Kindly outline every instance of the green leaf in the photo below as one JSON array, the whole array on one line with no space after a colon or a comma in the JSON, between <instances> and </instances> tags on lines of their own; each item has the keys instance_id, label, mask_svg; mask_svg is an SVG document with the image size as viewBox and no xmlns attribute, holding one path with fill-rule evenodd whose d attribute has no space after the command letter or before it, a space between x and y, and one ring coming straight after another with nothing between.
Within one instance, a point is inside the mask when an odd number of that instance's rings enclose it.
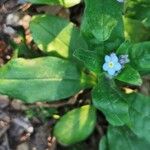
<instances>
[{"instance_id":1,"label":"green leaf","mask_svg":"<svg viewBox=\"0 0 150 150\"><path fill-rule=\"evenodd\" d=\"M126 83L127 83L139 86L142 84L142 80L138 71L134 69L135 68L136 68L134 64L131 62L133 61L131 55L132 51L132 47L136 44L131 44L130 42L126 41L117 49L117 55L128 55L129 57L129 59L131 63L132 64L128 65L126 65L124 69L123 67L123 69L118 75L116 78L117 79ZM134 66L134 68L132 66L129 65L132 65ZM137 57L136 59L138 59Z\"/></svg>"},{"instance_id":2,"label":"green leaf","mask_svg":"<svg viewBox=\"0 0 150 150\"><path fill-rule=\"evenodd\" d=\"M67 7L71 7L80 3L82 1L80 0L27 0L27 1L32 3L35 4L42 4L55 5L59 5L69 8Z\"/></svg>"},{"instance_id":3,"label":"green leaf","mask_svg":"<svg viewBox=\"0 0 150 150\"><path fill-rule=\"evenodd\" d=\"M85 42L81 36L79 30L75 27L73 23L71 23L65 19L54 16L43 15L39 15L33 17L30 24L30 28L32 35L33 39L39 48L41 50L46 53L55 53L65 58L72 57L72 54L75 49L81 49L79 48L87 49L87 46Z\"/></svg>"},{"instance_id":4,"label":"green leaf","mask_svg":"<svg viewBox=\"0 0 150 150\"><path fill-rule=\"evenodd\" d=\"M143 94L134 93L129 96L129 100L128 101L130 105L129 111L130 113L130 124L129 126L133 132L137 135L142 138L144 138L148 141L150 142L150 136L149 131L150 133L150 127L149 129L150 125L150 97L142 95Z\"/></svg>"},{"instance_id":5,"label":"green leaf","mask_svg":"<svg viewBox=\"0 0 150 150\"><path fill-rule=\"evenodd\" d=\"M116 86L115 86L113 81L107 78L103 75L101 75L99 81L97 85L94 89L92 95L93 99L93 103L96 108L100 110L105 114L106 118L109 122L111 124L116 126L123 125L129 121L128 105L124 99L124 98L119 90L117 90Z\"/></svg>"},{"instance_id":6,"label":"green leaf","mask_svg":"<svg viewBox=\"0 0 150 150\"><path fill-rule=\"evenodd\" d=\"M75 57L76 57L81 61L82 61L87 68L91 71L92 71L97 74L99 74L101 72L101 68L102 64L101 56L99 55L94 51L84 50L79 49L74 52Z\"/></svg>"},{"instance_id":7,"label":"green leaf","mask_svg":"<svg viewBox=\"0 0 150 150\"><path fill-rule=\"evenodd\" d=\"M116 52L117 55L129 55L129 53L131 50L132 44L130 42L126 41L122 43L119 47Z\"/></svg>"},{"instance_id":8,"label":"green leaf","mask_svg":"<svg viewBox=\"0 0 150 150\"><path fill-rule=\"evenodd\" d=\"M118 29L119 27L119 31L121 31L122 29L122 32L117 32L115 33L123 34L121 33L123 32L123 24L121 20L121 16L122 5L116 1L112 0L85 0L85 4L86 6L85 10L82 24L81 29L83 34L87 40L88 41L92 44L100 44L100 42L103 42L109 39L114 28Z\"/></svg>"},{"instance_id":9,"label":"green leaf","mask_svg":"<svg viewBox=\"0 0 150 150\"><path fill-rule=\"evenodd\" d=\"M143 43L138 43L133 45L130 55L131 59L133 65L138 71L143 73L143 72L148 74L149 72L150 74L150 62L149 64L150 60L150 42L141 42Z\"/></svg>"},{"instance_id":10,"label":"green leaf","mask_svg":"<svg viewBox=\"0 0 150 150\"><path fill-rule=\"evenodd\" d=\"M125 127L114 127L110 126L108 129L108 132L106 137L105 138L105 144L104 142L100 143L100 146L98 147L102 148L98 150L121 150L119 149L124 150L149 150L150 144L150 143L141 138L139 138L127 128ZM105 146L103 145L106 144Z\"/></svg>"},{"instance_id":11,"label":"green leaf","mask_svg":"<svg viewBox=\"0 0 150 150\"><path fill-rule=\"evenodd\" d=\"M79 108L75 109L71 111L70 111L62 117L61 118L57 123L54 128L54 135L59 142L64 145L69 145L74 144L76 143L84 140L90 135L94 128L96 123L96 115L95 108L91 106L87 105L86 105Z\"/></svg>"},{"instance_id":12,"label":"green leaf","mask_svg":"<svg viewBox=\"0 0 150 150\"><path fill-rule=\"evenodd\" d=\"M126 65L124 69L123 67L123 70L118 74L116 78L117 80L122 81L126 83L128 83L134 85L140 86L142 84L142 80L139 73L137 72L139 71L137 71L129 65Z\"/></svg>"},{"instance_id":13,"label":"green leaf","mask_svg":"<svg viewBox=\"0 0 150 150\"><path fill-rule=\"evenodd\" d=\"M125 16L130 18L139 20L145 27L150 27L150 1L148 0L126 0L125 3Z\"/></svg>"},{"instance_id":14,"label":"green leaf","mask_svg":"<svg viewBox=\"0 0 150 150\"><path fill-rule=\"evenodd\" d=\"M133 44L134 43L125 42L118 48L116 53L118 54L116 55L122 55L126 54L129 55L130 63L130 65L140 72L141 73L147 74L150 73L150 62L149 64L150 60L150 42L148 41L146 42L135 43Z\"/></svg>"},{"instance_id":15,"label":"green leaf","mask_svg":"<svg viewBox=\"0 0 150 150\"><path fill-rule=\"evenodd\" d=\"M0 69L0 93L3 94L23 100L27 102L46 101L53 101L65 98L73 95L81 90L84 86L83 79L81 78L81 74L80 72L74 64L68 61L63 60L63 59L52 57L40 57L42 58L30 59L31 60L19 58L12 60Z\"/></svg>"},{"instance_id":16,"label":"green leaf","mask_svg":"<svg viewBox=\"0 0 150 150\"><path fill-rule=\"evenodd\" d=\"M150 27L146 27L138 20L125 17L124 18L125 34L126 40L128 40L132 42L136 42L134 43L139 42L146 41L150 40L150 34L149 36L150 31Z\"/></svg>"},{"instance_id":17,"label":"green leaf","mask_svg":"<svg viewBox=\"0 0 150 150\"><path fill-rule=\"evenodd\" d=\"M150 28L150 4L149 0L126 0L125 3L125 22L125 28L126 38L133 42L139 42L146 41L150 40L150 34L149 36Z\"/></svg>"},{"instance_id":18,"label":"green leaf","mask_svg":"<svg viewBox=\"0 0 150 150\"><path fill-rule=\"evenodd\" d=\"M107 148L108 144L107 142L107 138L108 137L104 136L100 139L99 146L99 150L108 150L108 146Z\"/></svg>"}]
</instances>

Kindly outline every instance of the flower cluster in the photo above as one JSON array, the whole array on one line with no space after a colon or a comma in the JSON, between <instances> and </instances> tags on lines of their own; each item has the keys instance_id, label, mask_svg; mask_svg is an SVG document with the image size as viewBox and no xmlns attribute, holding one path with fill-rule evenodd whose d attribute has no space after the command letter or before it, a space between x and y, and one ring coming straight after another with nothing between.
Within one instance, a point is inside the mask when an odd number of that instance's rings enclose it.
<instances>
[{"instance_id":1,"label":"flower cluster","mask_svg":"<svg viewBox=\"0 0 150 150\"><path fill-rule=\"evenodd\" d=\"M109 54L111 55L106 55L105 58L105 63L103 65L103 70L107 72L110 76L116 76L121 70L124 66L125 64L129 62L128 55L120 55L118 59L117 55L114 53Z\"/></svg>"}]
</instances>

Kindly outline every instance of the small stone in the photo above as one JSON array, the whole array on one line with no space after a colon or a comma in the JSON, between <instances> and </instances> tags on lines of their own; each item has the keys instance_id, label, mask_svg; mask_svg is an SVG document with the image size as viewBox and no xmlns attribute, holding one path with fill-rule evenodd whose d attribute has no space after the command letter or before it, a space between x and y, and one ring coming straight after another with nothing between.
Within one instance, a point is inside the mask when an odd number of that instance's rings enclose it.
<instances>
[{"instance_id":1,"label":"small stone","mask_svg":"<svg viewBox=\"0 0 150 150\"><path fill-rule=\"evenodd\" d=\"M11 25L16 26L20 24L18 24L20 19L20 18L19 14L15 13L10 13L12 14L8 14L8 16L6 18L6 23L7 25Z\"/></svg>"},{"instance_id":2,"label":"small stone","mask_svg":"<svg viewBox=\"0 0 150 150\"><path fill-rule=\"evenodd\" d=\"M16 34L16 32L12 27L4 25L3 28L4 33L8 34L12 36Z\"/></svg>"},{"instance_id":3,"label":"small stone","mask_svg":"<svg viewBox=\"0 0 150 150\"><path fill-rule=\"evenodd\" d=\"M26 107L22 101L18 99L14 99L11 103L12 108L18 111L25 110L25 106Z\"/></svg>"},{"instance_id":4,"label":"small stone","mask_svg":"<svg viewBox=\"0 0 150 150\"><path fill-rule=\"evenodd\" d=\"M10 57L12 56L6 55L6 59L9 60L12 58Z\"/></svg>"},{"instance_id":5,"label":"small stone","mask_svg":"<svg viewBox=\"0 0 150 150\"><path fill-rule=\"evenodd\" d=\"M27 131L30 133L33 133L34 129L31 125L28 129L27 127Z\"/></svg>"},{"instance_id":6,"label":"small stone","mask_svg":"<svg viewBox=\"0 0 150 150\"><path fill-rule=\"evenodd\" d=\"M0 95L0 109L2 109L6 108L9 104L9 97L4 95Z\"/></svg>"}]
</instances>

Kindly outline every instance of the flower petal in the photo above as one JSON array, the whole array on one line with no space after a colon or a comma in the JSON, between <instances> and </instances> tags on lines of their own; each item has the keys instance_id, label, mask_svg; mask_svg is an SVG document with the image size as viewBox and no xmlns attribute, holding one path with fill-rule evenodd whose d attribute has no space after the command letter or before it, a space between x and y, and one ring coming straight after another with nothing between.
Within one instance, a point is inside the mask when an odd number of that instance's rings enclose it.
<instances>
[{"instance_id":1,"label":"flower petal","mask_svg":"<svg viewBox=\"0 0 150 150\"><path fill-rule=\"evenodd\" d=\"M112 61L114 62L118 62L118 58L115 53L112 53L110 56Z\"/></svg>"},{"instance_id":2,"label":"flower petal","mask_svg":"<svg viewBox=\"0 0 150 150\"><path fill-rule=\"evenodd\" d=\"M106 71L109 69L108 63L104 63L106 64L103 64L103 70Z\"/></svg>"},{"instance_id":3,"label":"flower petal","mask_svg":"<svg viewBox=\"0 0 150 150\"><path fill-rule=\"evenodd\" d=\"M114 76L115 74L115 70L111 68L112 69L108 69L108 73L109 75Z\"/></svg>"},{"instance_id":4,"label":"flower petal","mask_svg":"<svg viewBox=\"0 0 150 150\"><path fill-rule=\"evenodd\" d=\"M105 58L105 62L110 62L111 60L110 56L106 55Z\"/></svg>"},{"instance_id":5,"label":"flower petal","mask_svg":"<svg viewBox=\"0 0 150 150\"><path fill-rule=\"evenodd\" d=\"M114 67L115 70L117 71L121 70L122 67L120 63L116 63Z\"/></svg>"}]
</instances>

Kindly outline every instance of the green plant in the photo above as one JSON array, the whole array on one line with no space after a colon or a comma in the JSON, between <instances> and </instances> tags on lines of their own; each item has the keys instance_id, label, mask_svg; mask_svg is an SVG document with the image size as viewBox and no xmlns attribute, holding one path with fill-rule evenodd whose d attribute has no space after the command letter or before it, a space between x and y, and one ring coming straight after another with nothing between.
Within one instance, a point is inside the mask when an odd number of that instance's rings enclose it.
<instances>
[{"instance_id":1,"label":"green plant","mask_svg":"<svg viewBox=\"0 0 150 150\"><path fill-rule=\"evenodd\" d=\"M80 29L79 29L72 23L60 17L47 15L41 15L33 16L30 24L30 28L34 42L36 43L38 47L47 57L30 59L18 58L13 59L0 69L0 93L9 95L9 96L21 99L28 103L39 101L45 101L49 102L63 99L73 95L83 89L92 88L92 97L91 104L70 111L59 120L54 129L54 134L59 142L64 145L69 145L86 139L92 132L96 123L96 109L102 111L110 125L109 126L107 134L100 142L100 149L103 150L109 149L110 150L127 149L132 150L143 149L148 150L150 145L150 140L149 131L150 121L149 117L150 113L150 98L139 93L126 94L122 89L125 85L139 87L142 83L142 77L150 73L150 0L126 0L123 4L116 0L85 0L85 10ZM44 4L59 4L67 7L78 3L80 1L59 1L55 0L51 1L33 0L29 0L30 2Z\"/></svg>"}]
</instances>

